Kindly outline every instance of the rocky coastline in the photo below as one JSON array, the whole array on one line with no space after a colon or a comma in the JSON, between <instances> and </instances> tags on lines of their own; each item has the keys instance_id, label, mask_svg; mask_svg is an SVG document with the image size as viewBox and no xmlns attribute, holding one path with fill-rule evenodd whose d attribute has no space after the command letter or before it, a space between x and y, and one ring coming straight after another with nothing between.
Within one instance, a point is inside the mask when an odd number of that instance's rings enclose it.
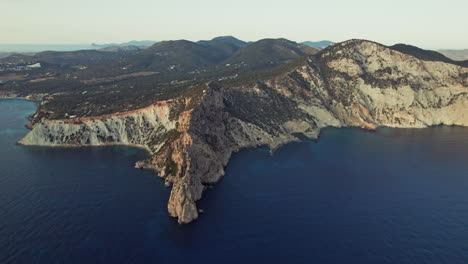
<instances>
[{"instance_id":1,"label":"rocky coastline","mask_svg":"<svg viewBox=\"0 0 468 264\"><path fill-rule=\"evenodd\" d=\"M119 144L143 147L151 154L147 160L137 162L136 167L155 170L172 189L168 204L168 213L180 223L189 223L198 218L199 214L196 203L201 197L206 185L216 183L224 174L224 170L232 153L244 148L267 146L273 151L281 145L304 138L317 139L321 129L328 127L359 127L372 130L382 126L400 128L422 128L435 125L451 125L468 126L468 68L437 61L424 61L373 42L358 40L350 40L333 46L316 55L311 56L301 65L285 73L243 84L230 85L212 82L199 86L196 95L181 95L170 100L160 101L139 110L95 117L52 120L41 118L38 112L32 118L32 130L18 143L25 145L58 146L97 146Z\"/></svg>"}]
</instances>

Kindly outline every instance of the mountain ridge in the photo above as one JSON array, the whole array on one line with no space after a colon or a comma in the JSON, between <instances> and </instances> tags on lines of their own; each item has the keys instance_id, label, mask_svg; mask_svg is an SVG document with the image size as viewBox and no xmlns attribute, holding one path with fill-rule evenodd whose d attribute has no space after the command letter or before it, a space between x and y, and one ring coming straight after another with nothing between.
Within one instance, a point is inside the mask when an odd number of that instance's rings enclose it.
<instances>
[{"instance_id":1,"label":"mountain ridge","mask_svg":"<svg viewBox=\"0 0 468 264\"><path fill-rule=\"evenodd\" d=\"M396 44L392 46L390 46L390 48L401 52L407 54L411 55L423 60L432 61L440 61L458 65L465 67L468 67L468 60L462 61L456 61L449 58L439 52L430 50L425 50L411 45L403 44Z\"/></svg>"},{"instance_id":2,"label":"mountain ridge","mask_svg":"<svg viewBox=\"0 0 468 264\"><path fill-rule=\"evenodd\" d=\"M48 118L61 118L73 108L74 114L83 117L93 115L108 114L114 111L125 111L140 108L150 104L154 101L168 97L172 94L203 81L213 80L234 79L251 72L273 68L305 55L312 49L290 41L276 40L260 41L262 48L268 52L259 52L255 43L242 47L225 42L226 38L217 40L207 45L185 40L167 41L159 42L148 48L136 50L111 52L103 51L80 51L68 53L58 52L49 52L28 56L11 57L0 60L0 69L2 68L1 63L5 63L5 68L10 69L3 78L0 71L0 81L5 80L0 90L13 91L21 96L26 96L30 93L54 94L54 100L48 101ZM257 57L248 58L245 65L238 56L244 54L238 51L245 49ZM100 107L105 100L120 102L104 108ZM22 70L35 63L40 63L43 67L27 70ZM137 87L137 94L132 87ZM118 89L118 93L112 92Z\"/></svg>"},{"instance_id":3,"label":"mountain ridge","mask_svg":"<svg viewBox=\"0 0 468 264\"><path fill-rule=\"evenodd\" d=\"M153 45L159 41L144 40L142 41L133 40L131 41L120 43L108 43L102 44L92 43L91 46L99 49L103 48L112 47L131 46L149 46Z\"/></svg>"},{"instance_id":4,"label":"mountain ridge","mask_svg":"<svg viewBox=\"0 0 468 264\"><path fill-rule=\"evenodd\" d=\"M333 44L334 44L334 42L326 40L321 40L323 41L305 41L300 43L306 45L320 49L323 49Z\"/></svg>"}]
</instances>

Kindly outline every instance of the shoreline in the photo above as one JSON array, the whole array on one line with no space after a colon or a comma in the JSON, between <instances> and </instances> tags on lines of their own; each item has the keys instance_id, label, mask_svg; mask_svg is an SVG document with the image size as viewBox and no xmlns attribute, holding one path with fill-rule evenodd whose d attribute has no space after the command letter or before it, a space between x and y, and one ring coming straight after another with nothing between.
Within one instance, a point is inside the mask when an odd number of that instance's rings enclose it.
<instances>
[{"instance_id":1,"label":"shoreline","mask_svg":"<svg viewBox=\"0 0 468 264\"><path fill-rule=\"evenodd\" d=\"M19 140L15 144L19 146L31 147L44 148L61 148L65 149L88 148L99 148L99 147L103 148L117 146L121 146L133 148L140 150L144 152L145 158L150 158L152 155L152 153L148 146L141 145L137 144L110 143L93 145L79 144L67 144L45 145L23 144L20 142L23 137L33 129L29 122L23 125L27 129L27 133ZM41 102L30 98L22 97L14 96L16 97L6 97L0 96L0 100L17 100L21 101L34 102L36 103L36 107L35 111L31 114L26 116L27 121L37 110L37 105ZM156 175L160 178L159 174L155 168L143 167L137 167L138 163L145 160L139 160L135 162L134 169L144 169L153 171Z\"/></svg>"},{"instance_id":2,"label":"shoreline","mask_svg":"<svg viewBox=\"0 0 468 264\"><path fill-rule=\"evenodd\" d=\"M441 123L432 125L419 127L400 127L378 126L338 126L340 127L330 126L319 128L314 138L304 135L298 136L294 139L280 143L273 148L268 144L253 146L249 146L238 149L232 151L228 160L228 162L233 153L237 153L243 150L251 149L264 148L268 149L271 156L279 149L291 143L298 143L310 141L316 142L320 141L320 137L324 130L339 128L349 128L375 133L382 128L405 129L421 129L433 127L443 126L466 127L466 126L455 124L445 124ZM67 144L45 145L37 145L23 144L18 141L16 145L39 147L65 148L98 147L124 146L136 148L145 151L146 156L151 157L152 153L148 146L136 144L112 143L99 144L95 145L83 144ZM158 101L144 108L126 112L118 112L114 114L109 114L101 116L89 117L87 118L91 120L99 120L105 117L110 117L115 115L120 116L126 116L126 115L144 110L152 106L170 103L170 101L165 101ZM0 100L24 100L24 101L40 103L44 96L41 97L41 100L37 100L37 98L20 97L15 95L9 96L0 96ZM77 121L83 122L82 118L68 120L64 119L45 120L45 122L55 122L74 123ZM28 123L24 125L29 131L33 129ZM157 175L157 169L150 169L156 172ZM28 119L29 116L25 117Z\"/></svg>"},{"instance_id":3,"label":"shoreline","mask_svg":"<svg viewBox=\"0 0 468 264\"><path fill-rule=\"evenodd\" d=\"M148 154L152 154L151 153L150 149L146 146L135 144L112 143L94 145L78 144L67 144L45 145L23 144L18 141L18 142L15 143L18 145L24 146L45 147L69 148L92 147L96 147L119 146L125 146L137 148L143 150ZM0 96L0 100L19 100L38 103L41 101L30 99L32 98L20 97L8 97ZM32 127L28 127L28 123L24 125L28 130L32 130ZM64 120L47 120L47 122L62 121ZM27 120L30 115L25 117ZM37 112L37 107L36 110Z\"/></svg>"},{"instance_id":4,"label":"shoreline","mask_svg":"<svg viewBox=\"0 0 468 264\"><path fill-rule=\"evenodd\" d=\"M235 150L230 154L239 152L245 149L267 148L271 155L282 147L291 143L297 143L309 141L317 142L324 130L339 128L347 128L356 129L373 133L377 132L380 128L405 129L421 129L433 127L441 127L445 126L452 127L467 127L459 124L449 124L439 123L441 124L436 124L418 127L401 127L379 126L371 126L373 127L365 126L329 126L318 128L316 135L314 138L304 135L298 136L294 139L280 143L273 148L268 144L253 146L249 146ZM112 143L99 144L95 145L83 144L65 144L45 145L23 144L18 141L15 144L25 146L43 147L64 148L96 147L120 146L124 146L137 148L145 151L148 156L151 156L151 151L147 146L136 144ZM109 114L101 116L89 117L87 119L96 120L101 120L103 117L122 116L143 110L156 105L166 104L172 101L165 101L158 101L144 108L126 112L118 112L114 114ZM0 95L0 100L24 100L24 101L40 103L40 101L36 98L20 97L15 95L9 96ZM77 119L84 119L82 118L70 119L72 120L61 119L45 120L45 122L56 122L73 123L77 121L86 121ZM28 126L28 123L24 125L28 130L32 130L32 127ZM30 116L26 116L27 119Z\"/></svg>"},{"instance_id":5,"label":"shoreline","mask_svg":"<svg viewBox=\"0 0 468 264\"><path fill-rule=\"evenodd\" d=\"M422 123L412 127L408 126L402 127L376 126L372 124L368 125L360 123L356 126L348 126L340 124L339 126L329 126L317 128L309 133L298 133L264 142L265 144L259 145L254 142L247 144L240 148L232 148L226 145L222 152L226 154L224 157L218 155L225 155L219 153L214 158L219 159L220 170L212 175L205 182L201 182L195 187L200 188L204 186L217 184L224 176L225 171L234 153L238 153L244 150L253 149L264 148L268 149L271 156L273 156L277 150L292 143L307 143L308 140L318 142L324 130L335 128L344 128L360 130L364 132L375 133L381 128L404 129L418 129L441 126L455 126L466 127L462 125L457 125L452 123L447 125L443 123L429 125ZM198 194L198 189L194 189L200 197L189 203L185 203L186 196L190 190L183 189L185 178L172 178L164 174L163 170L160 175L157 171L162 169L154 166L144 166L144 163L149 159L156 157L154 153L150 150L148 146L136 144L130 144L115 142L109 142L93 144L80 144L82 141L74 141L79 143L71 144L22 144L21 140L16 143L19 145L41 147L66 148L96 147L119 146L123 146L132 147L145 150L146 158L136 162L134 168L145 169L154 171L156 176L165 179L165 182L171 182L173 187L177 183L177 188L172 188L169 205L170 207L169 211L172 217L173 215L171 210L178 210L179 206L190 206L195 207L199 200L203 198L202 191ZM202 177L203 170L195 171L194 175L187 175L188 179L198 179ZM61 120L44 120L44 123L54 122L63 123L68 123ZM176 215L179 217L179 223L188 223L198 218L198 213L194 219L190 219L184 222L180 222L180 215ZM10 97L7 99L15 99L28 101L32 101L25 98L15 97ZM116 113L117 117L125 116L125 114L120 113ZM139 130L133 130L133 135L137 135ZM141 143L147 143L147 136ZM194 155L199 155L201 152L195 152ZM175 142L172 138L167 142ZM85 124L86 120L80 120ZM112 118L112 114L107 116ZM50 136L54 134L49 132ZM173 191L176 194L172 195Z\"/></svg>"},{"instance_id":6,"label":"shoreline","mask_svg":"<svg viewBox=\"0 0 468 264\"><path fill-rule=\"evenodd\" d=\"M15 94L8 94L6 95L0 95L0 100L9 100L13 99L29 101L39 103L43 100L41 99L46 96L45 94L35 95L31 95L23 97L24 96L19 96ZM34 97L37 96L39 97Z\"/></svg>"},{"instance_id":7,"label":"shoreline","mask_svg":"<svg viewBox=\"0 0 468 264\"><path fill-rule=\"evenodd\" d=\"M268 150L270 156L274 155L276 151L277 151L283 147L287 146L288 144L313 142L316 143L320 140L321 135L327 130L334 129L351 129L371 133L377 133L381 129L387 129L408 130L413 129L418 130L439 127L457 127L464 128L468 126L466 126L455 124L446 124L440 123L442 124L438 124L422 127L400 127L380 126L376 126L375 129L370 129L366 127L354 126L344 126L338 127L330 126L324 127L319 129L316 137L312 138L304 136L282 143L278 144L276 147L272 148L267 144L260 145L256 146L249 146L241 148L237 150L232 151L231 156L235 153L238 153L244 150L253 149L264 148Z\"/></svg>"}]
</instances>

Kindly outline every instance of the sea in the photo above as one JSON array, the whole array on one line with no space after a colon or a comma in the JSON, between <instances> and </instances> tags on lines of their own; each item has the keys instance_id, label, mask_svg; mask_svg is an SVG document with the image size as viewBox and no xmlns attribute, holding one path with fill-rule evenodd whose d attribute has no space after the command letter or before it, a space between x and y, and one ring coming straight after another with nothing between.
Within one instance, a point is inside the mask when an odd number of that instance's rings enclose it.
<instances>
[{"instance_id":1,"label":"sea","mask_svg":"<svg viewBox=\"0 0 468 264\"><path fill-rule=\"evenodd\" d=\"M35 111L36 103L22 100L0 100L0 263L206 263L380 263L415 264L428 263L467 264L468 257L468 127L440 126L422 129L403 129L381 128L374 132L351 128L323 130L318 140L289 143L271 154L267 148L246 149L233 155L220 182L208 188L198 206L205 211L196 222L181 226L167 214L167 203L170 191L154 172L134 169L134 163L148 156L143 150L124 146L105 147L55 148L20 146L15 143L29 131L24 126L27 122L26 117Z\"/></svg>"}]
</instances>

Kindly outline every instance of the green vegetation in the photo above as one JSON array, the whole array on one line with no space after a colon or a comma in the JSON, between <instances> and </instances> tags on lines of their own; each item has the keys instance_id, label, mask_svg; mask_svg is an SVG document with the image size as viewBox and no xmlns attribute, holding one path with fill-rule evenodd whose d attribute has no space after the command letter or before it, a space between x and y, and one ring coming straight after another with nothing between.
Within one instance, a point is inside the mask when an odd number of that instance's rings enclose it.
<instances>
[{"instance_id":1,"label":"green vegetation","mask_svg":"<svg viewBox=\"0 0 468 264\"><path fill-rule=\"evenodd\" d=\"M233 57L226 60L226 63L232 65L240 65L250 70L249 71L275 67L301 57L317 53L319 51L314 48L296 43L285 39L264 39L251 44L242 49L236 54Z\"/></svg>"},{"instance_id":2,"label":"green vegetation","mask_svg":"<svg viewBox=\"0 0 468 264\"><path fill-rule=\"evenodd\" d=\"M165 162L161 165L164 167L165 167L165 174L167 175L171 175L175 176L178 175L178 167L176 163L170 158L167 158Z\"/></svg>"},{"instance_id":3,"label":"green vegetation","mask_svg":"<svg viewBox=\"0 0 468 264\"><path fill-rule=\"evenodd\" d=\"M0 72L0 76L10 74L9 79L0 84L0 92L13 92L22 96L33 94L47 94L51 96L41 107L40 117L55 119L65 118L66 114L87 117L139 109L160 100L165 100L181 96L192 97L192 103L198 102L202 97L203 84L210 81L231 82L244 82L269 76L283 70L277 66L285 65L288 69L295 65L294 60L316 52L317 50L283 39L269 39L250 44L243 42L232 37L222 37L196 43L184 40L160 42L146 49L109 52L90 50L71 52L42 52L33 56L17 55L0 60L0 65L19 65L26 66L32 63L40 63L42 67L25 71L10 71Z\"/></svg>"},{"instance_id":4,"label":"green vegetation","mask_svg":"<svg viewBox=\"0 0 468 264\"><path fill-rule=\"evenodd\" d=\"M224 80L220 82L223 87L230 87L243 86L252 84L266 80L272 77L281 75L292 71L296 68L306 64L309 57L300 57L293 60L288 63L275 67L267 69L256 71L248 72L244 73L237 78L234 79Z\"/></svg>"},{"instance_id":5,"label":"green vegetation","mask_svg":"<svg viewBox=\"0 0 468 264\"><path fill-rule=\"evenodd\" d=\"M213 81L220 83L225 89L261 82L274 76L285 74L295 74L293 69L308 64L316 69L321 75L330 77L341 74L341 78L348 79L349 77L326 67L327 61L336 58L338 49L354 46L363 40L354 40L330 46L320 51L311 47L284 39L265 39L250 44L231 37L221 37L208 41L192 42L184 40L159 42L146 49L126 50L111 52L89 50L70 52L43 52L30 56L17 54L0 60L0 94L14 93L23 96L34 94L49 94L47 102L40 106L41 113L37 116L53 119L64 119L66 114L87 117L134 110L148 106L156 101L182 97L192 98L191 104L200 102L205 83ZM459 65L466 66L467 62L455 62L433 51L427 51L405 45L396 45L389 48L404 52L425 60L438 60ZM375 83L381 81L373 76L362 76L366 82L381 87L389 87L404 84L404 78L394 83ZM41 63L41 68L26 68L33 63ZM331 95L337 90L325 84ZM303 85L300 76L293 76L294 80ZM394 69L383 69L381 75ZM180 112L185 109L181 104ZM322 78L325 82L330 78Z\"/></svg>"}]
</instances>

